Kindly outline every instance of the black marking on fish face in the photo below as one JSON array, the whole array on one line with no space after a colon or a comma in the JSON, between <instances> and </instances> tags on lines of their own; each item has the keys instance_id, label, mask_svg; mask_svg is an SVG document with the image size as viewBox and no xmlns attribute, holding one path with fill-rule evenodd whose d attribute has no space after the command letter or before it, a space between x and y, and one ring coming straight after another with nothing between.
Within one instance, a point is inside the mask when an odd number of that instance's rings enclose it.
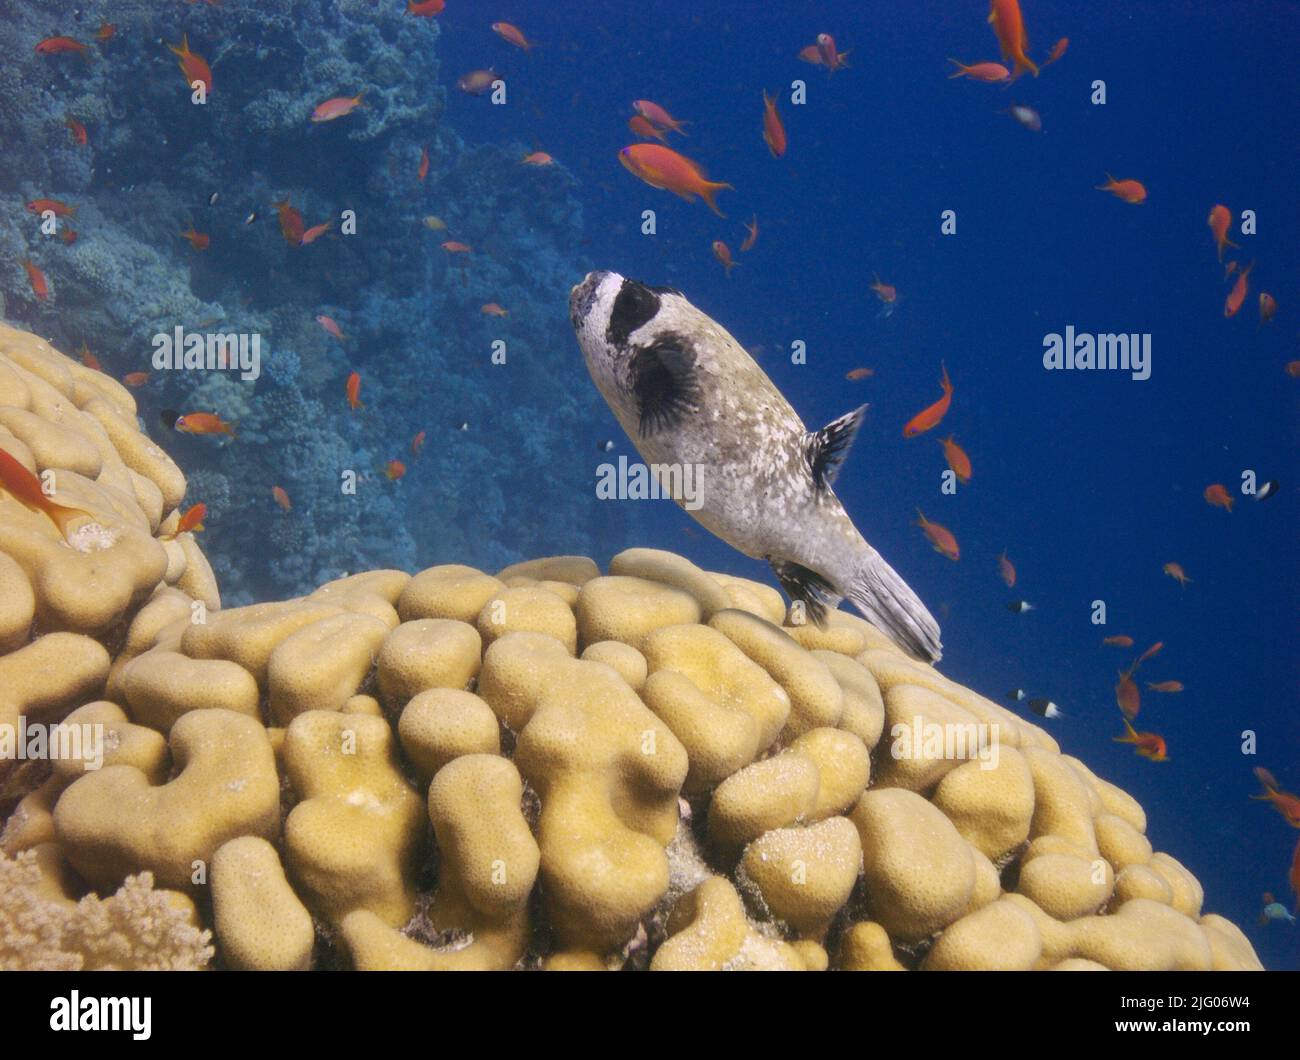
<instances>
[{"instance_id":1,"label":"black marking on fish face","mask_svg":"<svg viewBox=\"0 0 1300 1060\"><path fill-rule=\"evenodd\" d=\"M868 406L864 405L838 418L820 430L808 435L806 454L815 486L819 492L824 492L832 486L857 434Z\"/></svg>"},{"instance_id":2,"label":"black marking on fish face","mask_svg":"<svg viewBox=\"0 0 1300 1060\"><path fill-rule=\"evenodd\" d=\"M606 333L606 341L617 347L625 347L631 334L654 318L660 307L660 297L649 287L635 280L624 279L613 305Z\"/></svg>"},{"instance_id":3,"label":"black marking on fish face","mask_svg":"<svg viewBox=\"0 0 1300 1060\"><path fill-rule=\"evenodd\" d=\"M636 402L639 421L638 429L642 437L679 425L684 416L693 409L699 394L695 355L692 347L682 336L670 332L659 335L651 345L633 348L629 364L631 390Z\"/></svg>"},{"instance_id":4,"label":"black marking on fish face","mask_svg":"<svg viewBox=\"0 0 1300 1060\"><path fill-rule=\"evenodd\" d=\"M828 606L838 602L838 597L833 586L823 577L814 571L795 562L767 557L769 563L777 579L792 600L803 604L807 614L819 628L825 626Z\"/></svg>"},{"instance_id":5,"label":"black marking on fish face","mask_svg":"<svg viewBox=\"0 0 1300 1060\"><path fill-rule=\"evenodd\" d=\"M571 326L577 331L595 304L601 282L609 273L603 270L589 273L582 283L578 284L572 289L569 302Z\"/></svg>"}]
</instances>

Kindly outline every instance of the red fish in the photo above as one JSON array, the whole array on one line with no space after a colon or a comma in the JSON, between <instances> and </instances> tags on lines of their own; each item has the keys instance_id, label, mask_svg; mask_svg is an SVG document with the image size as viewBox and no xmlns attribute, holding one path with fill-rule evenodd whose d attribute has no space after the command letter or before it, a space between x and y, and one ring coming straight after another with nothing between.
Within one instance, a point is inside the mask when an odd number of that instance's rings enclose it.
<instances>
[{"instance_id":1,"label":"red fish","mask_svg":"<svg viewBox=\"0 0 1300 1060\"><path fill-rule=\"evenodd\" d=\"M322 327L325 332L336 339L340 342L347 342L346 338L342 332L340 327L334 319L321 313L315 317L316 322Z\"/></svg>"},{"instance_id":2,"label":"red fish","mask_svg":"<svg viewBox=\"0 0 1300 1060\"><path fill-rule=\"evenodd\" d=\"M1043 65L1045 67L1059 60L1066 52L1069 45L1069 38L1063 37L1057 41Z\"/></svg>"},{"instance_id":3,"label":"red fish","mask_svg":"<svg viewBox=\"0 0 1300 1060\"><path fill-rule=\"evenodd\" d=\"M912 418L905 426L903 430L904 437L914 437L935 427L945 416L949 408L953 392L953 388L946 371L946 366L941 365L943 371L941 386L943 392L942 397Z\"/></svg>"},{"instance_id":4,"label":"red fish","mask_svg":"<svg viewBox=\"0 0 1300 1060\"><path fill-rule=\"evenodd\" d=\"M629 119L628 126L635 136L645 139L654 139L664 143L668 142L664 133L643 116L638 114Z\"/></svg>"},{"instance_id":5,"label":"red fish","mask_svg":"<svg viewBox=\"0 0 1300 1060\"><path fill-rule=\"evenodd\" d=\"M59 233L59 237L65 245L71 245L77 241L78 237L78 233L70 227L65 225Z\"/></svg>"},{"instance_id":6,"label":"red fish","mask_svg":"<svg viewBox=\"0 0 1300 1060\"><path fill-rule=\"evenodd\" d=\"M86 45L68 36L54 36L41 40L35 47L36 54L54 55L72 52L83 53L88 50Z\"/></svg>"},{"instance_id":7,"label":"red fish","mask_svg":"<svg viewBox=\"0 0 1300 1060\"><path fill-rule=\"evenodd\" d=\"M726 243L720 240L715 240L712 244L712 251L719 262L723 265L725 276L729 277L732 268L738 264L733 261L730 250Z\"/></svg>"},{"instance_id":8,"label":"red fish","mask_svg":"<svg viewBox=\"0 0 1300 1060\"><path fill-rule=\"evenodd\" d=\"M869 285L869 289L873 291L882 303L891 305L897 301L897 291L895 286L883 283L880 279L878 275L873 273L874 281Z\"/></svg>"},{"instance_id":9,"label":"red fish","mask_svg":"<svg viewBox=\"0 0 1300 1060\"><path fill-rule=\"evenodd\" d=\"M84 510L55 503L44 492L42 481L6 450L0 447L0 489L7 493L34 512L42 512L51 520L65 539L68 533L68 526L73 519L81 517L93 520L94 516Z\"/></svg>"},{"instance_id":10,"label":"red fish","mask_svg":"<svg viewBox=\"0 0 1300 1060\"><path fill-rule=\"evenodd\" d=\"M1103 645L1116 646L1124 648L1131 648L1134 643L1132 636L1122 635L1114 635L1103 638Z\"/></svg>"},{"instance_id":11,"label":"red fish","mask_svg":"<svg viewBox=\"0 0 1300 1060\"><path fill-rule=\"evenodd\" d=\"M848 51L840 52L833 37L827 33L819 33L811 48L815 49L819 63L827 68L829 74L833 74L836 70L848 67L847 59ZM800 52L802 58L804 53Z\"/></svg>"},{"instance_id":12,"label":"red fish","mask_svg":"<svg viewBox=\"0 0 1300 1060\"><path fill-rule=\"evenodd\" d=\"M354 370L349 376L346 382L346 395L348 404L350 409L355 410L364 407L359 398L361 383L360 373Z\"/></svg>"},{"instance_id":13,"label":"red fish","mask_svg":"<svg viewBox=\"0 0 1300 1060\"><path fill-rule=\"evenodd\" d=\"M180 46L166 45L170 50L179 57L178 65L184 75L187 85L192 87L196 81L203 84L206 94L211 94L213 87L213 77L208 63L203 57L191 51L188 45L187 35L183 35Z\"/></svg>"},{"instance_id":14,"label":"red fish","mask_svg":"<svg viewBox=\"0 0 1300 1060\"><path fill-rule=\"evenodd\" d=\"M1300 841L1298 841L1293 855L1288 878L1291 888L1296 897L1296 903L1292 911L1300 915Z\"/></svg>"},{"instance_id":15,"label":"red fish","mask_svg":"<svg viewBox=\"0 0 1300 1060\"><path fill-rule=\"evenodd\" d=\"M1219 261L1222 261L1225 247L1239 248L1237 244L1230 242L1227 237L1227 232L1231 222L1231 214L1226 206L1216 204L1211 210L1207 219L1207 223L1210 228L1217 247Z\"/></svg>"},{"instance_id":16,"label":"red fish","mask_svg":"<svg viewBox=\"0 0 1300 1060\"><path fill-rule=\"evenodd\" d=\"M675 119L671 115L665 108L649 100L637 100L632 104L637 113L661 130L676 132L682 135L686 135L682 128L687 122Z\"/></svg>"},{"instance_id":17,"label":"red fish","mask_svg":"<svg viewBox=\"0 0 1300 1060\"><path fill-rule=\"evenodd\" d=\"M491 29L500 37L507 42L525 51L529 51L532 45L518 28L510 23L498 21L491 24Z\"/></svg>"},{"instance_id":18,"label":"red fish","mask_svg":"<svg viewBox=\"0 0 1300 1060\"><path fill-rule=\"evenodd\" d=\"M468 94L479 96L489 91L497 80L505 80L492 69L473 70L457 79L457 88Z\"/></svg>"},{"instance_id":19,"label":"red fish","mask_svg":"<svg viewBox=\"0 0 1300 1060\"><path fill-rule=\"evenodd\" d=\"M1008 558L1004 549L999 558L999 571L1002 579L1007 587L1011 589L1015 585L1017 576L1015 567Z\"/></svg>"},{"instance_id":20,"label":"red fish","mask_svg":"<svg viewBox=\"0 0 1300 1060\"><path fill-rule=\"evenodd\" d=\"M113 23L103 22L95 35L95 39L100 43L104 43L111 39L116 33L116 28Z\"/></svg>"},{"instance_id":21,"label":"red fish","mask_svg":"<svg viewBox=\"0 0 1300 1060\"><path fill-rule=\"evenodd\" d=\"M969 65L965 65L955 59L949 58L949 62L953 63L958 68L956 73L949 75L949 79L966 77L972 80L988 83L1008 83L1011 79L1011 75L1007 67L999 63L989 62L981 62Z\"/></svg>"},{"instance_id":22,"label":"red fish","mask_svg":"<svg viewBox=\"0 0 1300 1060\"><path fill-rule=\"evenodd\" d=\"M25 204L27 210L38 215L51 211L56 217L66 217L75 215L78 208L60 200L49 198L41 198L30 201Z\"/></svg>"},{"instance_id":23,"label":"red fish","mask_svg":"<svg viewBox=\"0 0 1300 1060\"><path fill-rule=\"evenodd\" d=\"M1259 296L1259 309L1261 325L1269 323L1273 320L1277 310L1277 302L1269 292L1261 292Z\"/></svg>"},{"instance_id":24,"label":"red fish","mask_svg":"<svg viewBox=\"0 0 1300 1060\"><path fill-rule=\"evenodd\" d=\"M85 126L81 122L74 118L68 116L66 123L74 142L80 146L85 146L88 142L88 134Z\"/></svg>"},{"instance_id":25,"label":"red fish","mask_svg":"<svg viewBox=\"0 0 1300 1060\"><path fill-rule=\"evenodd\" d=\"M1155 683L1147 682L1147 689L1161 693L1179 693L1184 691L1184 686L1180 681L1174 680L1167 680Z\"/></svg>"},{"instance_id":26,"label":"red fish","mask_svg":"<svg viewBox=\"0 0 1300 1060\"><path fill-rule=\"evenodd\" d=\"M1142 663L1158 654L1162 650L1164 646L1163 642L1157 641L1142 653L1132 666L1135 671Z\"/></svg>"},{"instance_id":27,"label":"red fish","mask_svg":"<svg viewBox=\"0 0 1300 1060\"><path fill-rule=\"evenodd\" d=\"M385 473L390 481L396 481L405 475L406 471L406 465L399 460L393 459L386 464Z\"/></svg>"},{"instance_id":28,"label":"red fish","mask_svg":"<svg viewBox=\"0 0 1300 1060\"><path fill-rule=\"evenodd\" d=\"M419 17L433 17L442 13L445 8L445 0L408 0L406 14Z\"/></svg>"},{"instance_id":29,"label":"red fish","mask_svg":"<svg viewBox=\"0 0 1300 1060\"><path fill-rule=\"evenodd\" d=\"M1135 753L1154 762L1163 762L1168 761L1167 746L1163 737L1155 733L1149 732L1136 732L1126 717L1124 721L1126 732L1125 736L1113 738L1115 742L1127 743L1135 745Z\"/></svg>"},{"instance_id":30,"label":"red fish","mask_svg":"<svg viewBox=\"0 0 1300 1060\"><path fill-rule=\"evenodd\" d=\"M508 311L495 302L490 302L481 306L481 312L485 315L503 317L507 315Z\"/></svg>"},{"instance_id":31,"label":"red fish","mask_svg":"<svg viewBox=\"0 0 1300 1060\"><path fill-rule=\"evenodd\" d=\"M522 164L537 166L546 166L554 164L554 158L546 152L540 151L536 151L531 153L522 159Z\"/></svg>"},{"instance_id":32,"label":"red fish","mask_svg":"<svg viewBox=\"0 0 1300 1060\"><path fill-rule=\"evenodd\" d=\"M954 535L946 527L928 520L918 508L917 512L918 518L917 526L921 527L935 550L953 561L959 560L960 551L958 543Z\"/></svg>"},{"instance_id":33,"label":"red fish","mask_svg":"<svg viewBox=\"0 0 1300 1060\"><path fill-rule=\"evenodd\" d=\"M1300 378L1300 360L1294 360L1287 363L1285 369L1288 375L1293 378Z\"/></svg>"},{"instance_id":34,"label":"red fish","mask_svg":"<svg viewBox=\"0 0 1300 1060\"><path fill-rule=\"evenodd\" d=\"M964 484L970 480L972 472L971 463L967 454L955 441L953 435L941 442L949 469L954 473L958 480Z\"/></svg>"},{"instance_id":35,"label":"red fish","mask_svg":"<svg viewBox=\"0 0 1300 1060\"><path fill-rule=\"evenodd\" d=\"M290 204L290 199L273 204L278 213L281 232L284 239L292 245L298 245L304 233L304 223L300 212Z\"/></svg>"},{"instance_id":36,"label":"red fish","mask_svg":"<svg viewBox=\"0 0 1300 1060\"><path fill-rule=\"evenodd\" d=\"M272 487L272 495L276 503L286 514L292 510L292 504L287 493L282 487L276 485Z\"/></svg>"},{"instance_id":37,"label":"red fish","mask_svg":"<svg viewBox=\"0 0 1300 1060\"><path fill-rule=\"evenodd\" d=\"M1180 586L1184 586L1192 581L1185 573L1181 565L1175 562L1169 562L1164 564L1162 569L1164 573L1179 582Z\"/></svg>"},{"instance_id":38,"label":"red fish","mask_svg":"<svg viewBox=\"0 0 1300 1060\"><path fill-rule=\"evenodd\" d=\"M849 370L845 374L845 379L849 381L859 381L874 376L874 369L867 367L860 367Z\"/></svg>"},{"instance_id":39,"label":"red fish","mask_svg":"<svg viewBox=\"0 0 1300 1060\"><path fill-rule=\"evenodd\" d=\"M43 302L47 300L49 294L47 281L43 271L28 258L24 263L30 286L37 300Z\"/></svg>"},{"instance_id":40,"label":"red fish","mask_svg":"<svg viewBox=\"0 0 1300 1060\"><path fill-rule=\"evenodd\" d=\"M472 253L472 248L468 245L462 242L452 240L448 240L439 245L449 254L468 254Z\"/></svg>"},{"instance_id":41,"label":"red fish","mask_svg":"<svg viewBox=\"0 0 1300 1060\"><path fill-rule=\"evenodd\" d=\"M723 216L715 201L717 193L724 189L735 189L728 183L708 181L697 163L662 145L641 143L622 148L619 153L619 161L632 174L653 187L670 191L691 203L698 194L716 215Z\"/></svg>"},{"instance_id":42,"label":"red fish","mask_svg":"<svg viewBox=\"0 0 1300 1060\"><path fill-rule=\"evenodd\" d=\"M150 374L147 370L128 373L122 377L122 382L129 387L138 388L147 384L150 378Z\"/></svg>"},{"instance_id":43,"label":"red fish","mask_svg":"<svg viewBox=\"0 0 1300 1060\"><path fill-rule=\"evenodd\" d=\"M102 364L89 349L87 343L83 340L79 353L81 361L86 367L99 372L103 371Z\"/></svg>"},{"instance_id":44,"label":"red fish","mask_svg":"<svg viewBox=\"0 0 1300 1060\"><path fill-rule=\"evenodd\" d=\"M1264 788L1264 794L1250 796L1254 799L1271 802L1291 827L1300 828L1300 797L1282 790L1272 773L1263 767L1255 767L1254 774Z\"/></svg>"},{"instance_id":45,"label":"red fish","mask_svg":"<svg viewBox=\"0 0 1300 1060\"><path fill-rule=\"evenodd\" d=\"M322 123L334 120L351 114L354 110L363 105L363 92L353 97L335 97L318 104L311 114L310 119L313 123Z\"/></svg>"},{"instance_id":46,"label":"red fish","mask_svg":"<svg viewBox=\"0 0 1300 1060\"><path fill-rule=\"evenodd\" d=\"M1105 185L1097 186L1096 190L1108 191L1126 203L1135 205L1143 203L1147 197L1147 191L1142 183L1133 179L1116 180L1111 174L1106 173L1107 181Z\"/></svg>"},{"instance_id":47,"label":"red fish","mask_svg":"<svg viewBox=\"0 0 1300 1060\"><path fill-rule=\"evenodd\" d=\"M299 241L299 246L304 246L309 245L315 241L332 228L332 222L323 222L305 230L302 235Z\"/></svg>"},{"instance_id":48,"label":"red fish","mask_svg":"<svg viewBox=\"0 0 1300 1060\"><path fill-rule=\"evenodd\" d=\"M1027 57L1028 41L1018 0L992 0L988 21L992 26L999 42L1003 59L1014 59L1014 76L1018 77L1026 70L1032 72L1036 78L1039 73L1038 67Z\"/></svg>"},{"instance_id":49,"label":"red fish","mask_svg":"<svg viewBox=\"0 0 1300 1060\"><path fill-rule=\"evenodd\" d=\"M1236 282L1225 300L1224 314L1225 318L1231 318L1238 312L1245 300L1248 290L1248 276L1255 262L1251 262L1247 267L1238 274Z\"/></svg>"},{"instance_id":50,"label":"red fish","mask_svg":"<svg viewBox=\"0 0 1300 1060\"><path fill-rule=\"evenodd\" d=\"M428 174L430 166L430 160L427 148L422 148L420 161L417 171L417 179L421 182L425 180Z\"/></svg>"},{"instance_id":51,"label":"red fish","mask_svg":"<svg viewBox=\"0 0 1300 1060\"><path fill-rule=\"evenodd\" d=\"M188 240L195 251L202 251L208 249L210 242L210 238L208 234L202 233L196 230L191 226L188 230L180 233L180 235Z\"/></svg>"},{"instance_id":52,"label":"red fish","mask_svg":"<svg viewBox=\"0 0 1300 1060\"><path fill-rule=\"evenodd\" d=\"M1222 508L1229 512L1232 510L1234 499L1222 484L1216 483L1204 488L1203 497L1207 504Z\"/></svg>"},{"instance_id":53,"label":"red fish","mask_svg":"<svg viewBox=\"0 0 1300 1060\"><path fill-rule=\"evenodd\" d=\"M418 456L424 446L426 438L426 432L421 430L413 437L410 447L412 457Z\"/></svg>"},{"instance_id":54,"label":"red fish","mask_svg":"<svg viewBox=\"0 0 1300 1060\"><path fill-rule=\"evenodd\" d=\"M776 98L770 98L764 90L763 95L764 103L763 138L773 156L779 158L785 154L787 147L787 136L779 114L776 108Z\"/></svg>"},{"instance_id":55,"label":"red fish","mask_svg":"<svg viewBox=\"0 0 1300 1060\"><path fill-rule=\"evenodd\" d=\"M173 540L181 534L188 532L202 532L205 528L204 524L207 514L207 505L201 502L194 505L182 514L174 531L167 538Z\"/></svg>"},{"instance_id":56,"label":"red fish","mask_svg":"<svg viewBox=\"0 0 1300 1060\"><path fill-rule=\"evenodd\" d=\"M1140 695L1137 685L1132 679L1133 667L1128 671L1119 673L1119 680L1115 687L1115 693L1117 705L1128 721L1136 718L1140 710Z\"/></svg>"},{"instance_id":57,"label":"red fish","mask_svg":"<svg viewBox=\"0 0 1300 1060\"><path fill-rule=\"evenodd\" d=\"M175 430L196 435L226 434L233 438L235 434L232 424L225 422L216 414L201 412L197 412L182 415L178 418L174 426Z\"/></svg>"},{"instance_id":58,"label":"red fish","mask_svg":"<svg viewBox=\"0 0 1300 1060\"><path fill-rule=\"evenodd\" d=\"M755 244L759 233L759 229L756 214L752 220L744 225L747 231L747 235L740 245L740 252L748 252Z\"/></svg>"}]
</instances>

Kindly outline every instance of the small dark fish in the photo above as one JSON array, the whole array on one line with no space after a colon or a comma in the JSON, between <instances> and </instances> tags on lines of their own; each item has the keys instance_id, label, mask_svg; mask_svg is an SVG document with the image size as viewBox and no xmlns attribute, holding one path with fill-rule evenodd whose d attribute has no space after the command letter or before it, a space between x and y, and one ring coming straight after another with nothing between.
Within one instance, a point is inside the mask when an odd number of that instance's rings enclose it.
<instances>
[{"instance_id":1,"label":"small dark fish","mask_svg":"<svg viewBox=\"0 0 1300 1060\"><path fill-rule=\"evenodd\" d=\"M172 409L162 409L159 415L161 423L166 430L176 430L175 424L182 414L178 410Z\"/></svg>"},{"instance_id":2,"label":"small dark fish","mask_svg":"<svg viewBox=\"0 0 1300 1060\"><path fill-rule=\"evenodd\" d=\"M1063 715L1056 705L1050 700L1043 698L1035 698L1029 700L1026 705L1033 713L1045 718L1055 718Z\"/></svg>"},{"instance_id":3,"label":"small dark fish","mask_svg":"<svg viewBox=\"0 0 1300 1060\"><path fill-rule=\"evenodd\" d=\"M208 206L215 206L219 199L219 192L215 191L208 197Z\"/></svg>"},{"instance_id":4,"label":"small dark fish","mask_svg":"<svg viewBox=\"0 0 1300 1060\"><path fill-rule=\"evenodd\" d=\"M1024 700L1026 694L1022 688L1016 688L1006 694L1006 698L1010 701L1017 702Z\"/></svg>"},{"instance_id":5,"label":"small dark fish","mask_svg":"<svg viewBox=\"0 0 1300 1060\"><path fill-rule=\"evenodd\" d=\"M1023 599L1009 602L1006 606L1009 611L1016 614L1022 614L1034 609L1034 605Z\"/></svg>"},{"instance_id":6,"label":"small dark fish","mask_svg":"<svg viewBox=\"0 0 1300 1060\"><path fill-rule=\"evenodd\" d=\"M1255 496L1255 501L1262 501L1268 499L1276 494L1280 487L1278 480L1269 480L1262 485L1258 490Z\"/></svg>"},{"instance_id":7,"label":"small dark fish","mask_svg":"<svg viewBox=\"0 0 1300 1060\"><path fill-rule=\"evenodd\" d=\"M611 451L615 448L615 443L611 440L608 439L598 444L598 451L608 452Z\"/></svg>"}]
</instances>

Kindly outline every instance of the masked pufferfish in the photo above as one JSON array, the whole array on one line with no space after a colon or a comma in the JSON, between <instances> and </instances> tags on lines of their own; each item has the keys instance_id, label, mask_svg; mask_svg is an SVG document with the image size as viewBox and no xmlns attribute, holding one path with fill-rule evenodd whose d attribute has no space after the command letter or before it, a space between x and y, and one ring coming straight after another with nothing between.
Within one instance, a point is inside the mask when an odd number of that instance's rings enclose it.
<instances>
[{"instance_id":1,"label":"masked pufferfish","mask_svg":"<svg viewBox=\"0 0 1300 1060\"><path fill-rule=\"evenodd\" d=\"M831 488L863 419L865 404L812 433L757 363L727 331L672 288L649 286L609 271L595 271L571 290L570 317L591 378L647 463L698 467L701 495L689 513L709 531L748 556L768 561L785 592L820 626L827 611L846 597L867 619L915 657L936 662L941 656L940 627L916 594L861 535Z\"/></svg>"}]
</instances>

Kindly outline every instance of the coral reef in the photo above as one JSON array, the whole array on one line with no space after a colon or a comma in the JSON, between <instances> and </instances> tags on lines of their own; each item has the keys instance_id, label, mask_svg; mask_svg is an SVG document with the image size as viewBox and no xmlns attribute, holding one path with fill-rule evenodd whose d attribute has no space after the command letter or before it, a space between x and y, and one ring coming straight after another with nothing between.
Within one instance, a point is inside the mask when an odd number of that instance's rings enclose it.
<instances>
[{"instance_id":1,"label":"coral reef","mask_svg":"<svg viewBox=\"0 0 1300 1060\"><path fill-rule=\"evenodd\" d=\"M86 510L63 538L51 519L0 495L0 723L103 733L62 754L2 763L7 819L0 840L0 963L7 967L203 967L209 958L223 968L496 969L1252 969L1260 965L1243 933L1202 908L1202 889L1188 869L1150 845L1142 806L1062 751L1047 732L907 656L864 620L836 611L825 628L789 626L783 598L766 585L704 571L666 551L628 549L602 574L591 559L563 556L518 563L491 575L464 565L350 575L288 601L223 609L215 578L190 534L170 540L186 485L175 464L135 429L131 394L28 334L0 329L0 447L52 484L58 501ZM946 736L991 735L955 754Z\"/></svg>"}]
</instances>

